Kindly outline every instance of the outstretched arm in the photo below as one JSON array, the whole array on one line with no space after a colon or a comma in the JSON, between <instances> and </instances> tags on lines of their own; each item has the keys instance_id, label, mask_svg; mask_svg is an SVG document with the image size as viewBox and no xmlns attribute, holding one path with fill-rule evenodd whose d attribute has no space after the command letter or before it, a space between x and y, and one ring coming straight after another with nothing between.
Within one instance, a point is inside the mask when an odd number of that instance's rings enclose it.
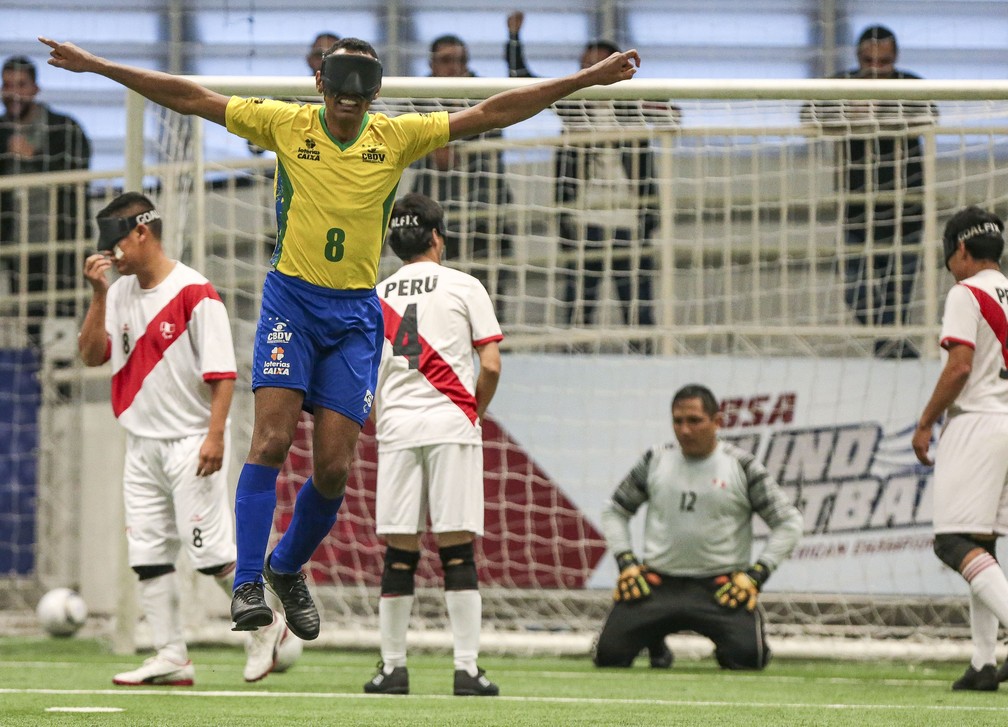
<instances>
[{"instance_id":1,"label":"outstretched arm","mask_svg":"<svg viewBox=\"0 0 1008 727\"><path fill-rule=\"evenodd\" d=\"M595 85L607 85L632 78L640 64L640 56L636 50L630 50L614 54L592 66L562 78L543 81L530 86L509 90L495 95L470 108L449 115L450 139L464 138L517 123L533 116L560 99L576 91Z\"/></svg>"},{"instance_id":2,"label":"outstretched arm","mask_svg":"<svg viewBox=\"0 0 1008 727\"><path fill-rule=\"evenodd\" d=\"M226 125L225 114L229 98L179 76L116 63L90 53L69 42L63 43L40 36L39 41L51 48L49 65L74 72L89 72L104 76L140 94L155 103L182 114L198 116L221 125Z\"/></svg>"}]
</instances>

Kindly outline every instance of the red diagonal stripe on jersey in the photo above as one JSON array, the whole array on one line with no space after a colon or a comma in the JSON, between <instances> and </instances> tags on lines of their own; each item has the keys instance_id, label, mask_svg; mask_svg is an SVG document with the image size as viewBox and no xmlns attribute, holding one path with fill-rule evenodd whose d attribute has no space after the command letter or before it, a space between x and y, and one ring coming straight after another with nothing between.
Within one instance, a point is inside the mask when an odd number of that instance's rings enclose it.
<instances>
[{"instance_id":1,"label":"red diagonal stripe on jersey","mask_svg":"<svg viewBox=\"0 0 1008 727\"><path fill-rule=\"evenodd\" d=\"M193 310L200 302L207 299L221 300L211 283L186 285L172 300L167 303L149 323L143 334L135 341L134 348L124 366L112 376L111 397L114 414L117 418L131 405L147 376L162 359L166 350L184 334ZM167 339L161 334L160 325L166 322L174 325L173 337Z\"/></svg>"},{"instance_id":2,"label":"red diagonal stripe on jersey","mask_svg":"<svg viewBox=\"0 0 1008 727\"><path fill-rule=\"evenodd\" d=\"M1005 368L1008 368L1008 348L1005 347L1008 340L1008 320L1002 307L986 292L978 288L968 285L964 285L973 295L978 302L981 314L992 330L1000 345L1002 358Z\"/></svg>"},{"instance_id":3,"label":"red diagonal stripe on jersey","mask_svg":"<svg viewBox=\"0 0 1008 727\"><path fill-rule=\"evenodd\" d=\"M451 367L429 344L423 337L418 335L421 351L418 371L441 393L458 406L474 425L477 420L475 397L468 392ZM384 335L387 340L393 341L402 319L400 315L382 299L381 301L384 318Z\"/></svg>"}]
</instances>

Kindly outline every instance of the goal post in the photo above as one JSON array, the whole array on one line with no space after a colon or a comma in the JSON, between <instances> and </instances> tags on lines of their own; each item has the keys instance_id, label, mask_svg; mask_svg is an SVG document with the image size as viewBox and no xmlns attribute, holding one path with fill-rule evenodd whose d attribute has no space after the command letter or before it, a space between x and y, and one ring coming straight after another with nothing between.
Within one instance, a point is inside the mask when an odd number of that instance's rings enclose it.
<instances>
[{"instance_id":1,"label":"goal post","mask_svg":"<svg viewBox=\"0 0 1008 727\"><path fill-rule=\"evenodd\" d=\"M668 409L672 393L685 383L705 383L720 397L725 437L759 455L803 511L806 532L794 555L770 579L764 599L776 653L838 653L936 655L949 643L960 657L968 637L966 587L930 553L930 472L915 465L909 433L940 369L935 341L941 301L952 280L941 266L939 235L944 220L962 205L977 204L1008 214L1008 83L915 81L635 81L587 91L503 133L451 143L451 166L429 172L408 169L398 191L427 187L444 194L448 230L459 234L458 254L445 262L484 279L503 321L504 371L485 426L487 531L477 546L488 650L584 652L603 622L616 573L599 530L599 513L618 482L646 448L672 439ZM232 413L235 480L251 434L250 345L275 228L271 160L229 140L221 129L131 100L128 183L148 186L173 227L169 250L205 271L231 312L240 372ZM365 428L338 524L307 567L323 616L323 643L374 648L382 548L372 528L375 440ZM535 82L520 79L387 78L373 110L391 115L471 104L494 92ZM879 139L898 140L889 165L903 165L906 138L919 139L920 185L846 184L851 142L874 148ZM436 554L428 548L419 570L413 640L441 648L446 624ZM851 240L849 210L854 207L910 209L921 234ZM197 81L220 92L317 101L310 79L197 77ZM311 471L310 418L305 417L278 485L277 536L288 524L294 495ZM201 638L232 639L219 595L188 600ZM875 110L857 120L808 121L801 112L809 104L860 104ZM860 283L869 309L890 305L891 321L857 320L850 289ZM866 264L857 283L847 274L859 260L914 259L915 266ZM935 105L929 119L892 113L893 105ZM881 342L907 342L920 357L897 356ZM381 261L382 277L399 264L387 250ZM37 548L63 536L41 527ZM120 537L118 529L72 537ZM79 471L85 491L97 475Z\"/></svg>"}]
</instances>

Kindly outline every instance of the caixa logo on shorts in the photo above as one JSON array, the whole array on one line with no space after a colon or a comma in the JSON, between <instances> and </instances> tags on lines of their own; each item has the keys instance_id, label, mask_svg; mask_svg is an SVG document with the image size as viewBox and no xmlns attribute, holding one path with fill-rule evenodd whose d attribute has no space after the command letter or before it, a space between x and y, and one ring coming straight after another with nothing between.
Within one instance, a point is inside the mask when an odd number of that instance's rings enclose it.
<instances>
[{"instance_id":1,"label":"caixa logo on shorts","mask_svg":"<svg viewBox=\"0 0 1008 727\"><path fill-rule=\"evenodd\" d=\"M289 343L292 339L292 332L286 330L288 324L284 322L278 322L273 325L272 330L268 333L266 342L269 344L280 344Z\"/></svg>"},{"instance_id":2,"label":"caixa logo on shorts","mask_svg":"<svg viewBox=\"0 0 1008 727\"><path fill-rule=\"evenodd\" d=\"M364 412L366 413L370 411L373 405L374 397L372 390L367 390L364 399Z\"/></svg>"},{"instance_id":3,"label":"caixa logo on shorts","mask_svg":"<svg viewBox=\"0 0 1008 727\"><path fill-rule=\"evenodd\" d=\"M285 351L283 347L279 346L274 346L270 352L270 357L264 364L262 371L263 375L270 375L289 376L290 364L284 360L285 356Z\"/></svg>"}]
</instances>

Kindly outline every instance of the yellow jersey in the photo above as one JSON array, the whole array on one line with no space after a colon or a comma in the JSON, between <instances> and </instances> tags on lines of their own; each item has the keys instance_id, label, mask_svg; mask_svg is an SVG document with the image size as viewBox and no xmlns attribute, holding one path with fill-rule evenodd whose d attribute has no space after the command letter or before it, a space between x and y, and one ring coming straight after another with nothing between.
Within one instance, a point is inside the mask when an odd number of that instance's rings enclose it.
<instances>
[{"instance_id":1,"label":"yellow jersey","mask_svg":"<svg viewBox=\"0 0 1008 727\"><path fill-rule=\"evenodd\" d=\"M406 166L449 142L448 112L408 113L393 118L380 113L366 113L356 139L344 145L328 134L323 105L301 105L268 99L231 97L226 110L227 130L277 154L275 195L278 230L276 247L271 261L276 271L324 287L335 289L365 289L375 287L380 254L398 185Z\"/></svg>"}]
</instances>

